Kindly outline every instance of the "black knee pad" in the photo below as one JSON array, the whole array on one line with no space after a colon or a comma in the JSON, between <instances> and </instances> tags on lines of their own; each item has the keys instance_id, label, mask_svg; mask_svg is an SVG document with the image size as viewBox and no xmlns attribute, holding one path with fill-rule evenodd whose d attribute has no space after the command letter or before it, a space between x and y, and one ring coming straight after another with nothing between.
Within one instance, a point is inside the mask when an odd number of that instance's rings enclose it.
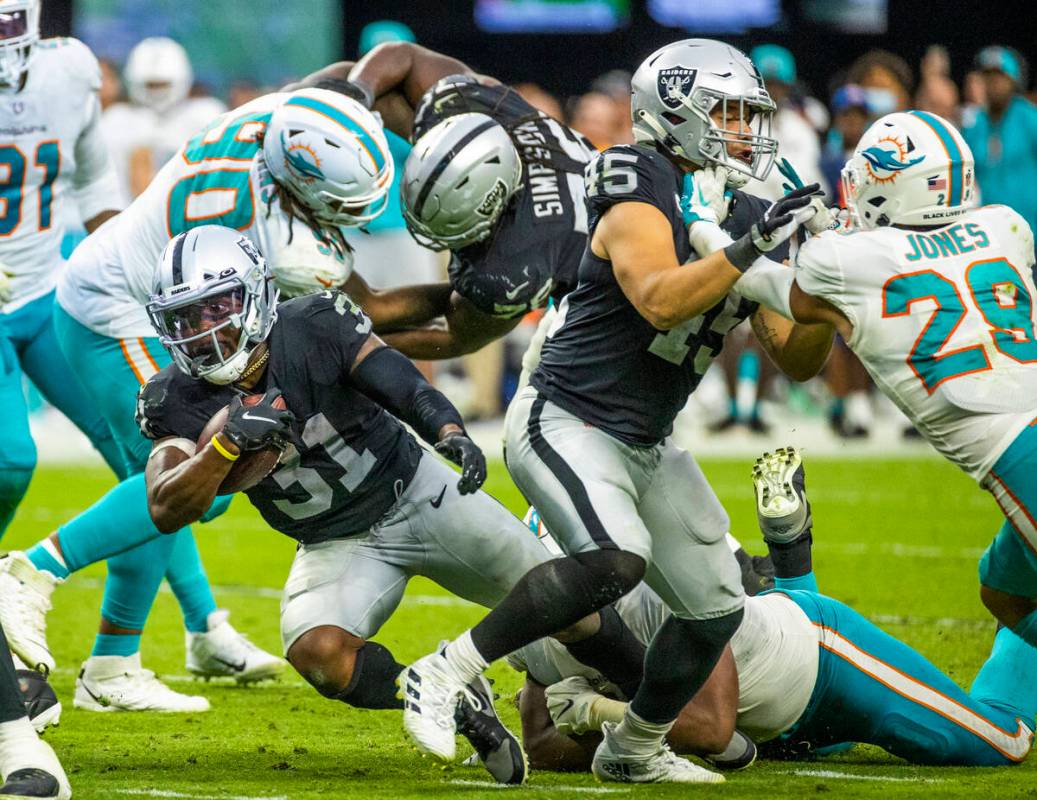
<instances>
[{"instance_id":1,"label":"black knee pad","mask_svg":"<svg viewBox=\"0 0 1037 800\"><path fill-rule=\"evenodd\" d=\"M577 554L571 557L586 569L588 581L598 585L602 606L613 602L629 592L643 579L647 566L643 558L635 554L620 550L596 550Z\"/></svg>"}]
</instances>

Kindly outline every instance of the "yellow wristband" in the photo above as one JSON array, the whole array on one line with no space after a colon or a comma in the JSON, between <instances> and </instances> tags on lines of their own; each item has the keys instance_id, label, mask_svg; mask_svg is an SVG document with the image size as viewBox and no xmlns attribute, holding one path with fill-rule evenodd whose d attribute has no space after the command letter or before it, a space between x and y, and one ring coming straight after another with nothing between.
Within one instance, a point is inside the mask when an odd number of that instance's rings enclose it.
<instances>
[{"instance_id":1,"label":"yellow wristband","mask_svg":"<svg viewBox=\"0 0 1037 800\"><path fill-rule=\"evenodd\" d=\"M226 459L232 462L236 461L240 457L240 453L236 454L232 453L218 441L217 434L212 437L210 443L215 450Z\"/></svg>"}]
</instances>

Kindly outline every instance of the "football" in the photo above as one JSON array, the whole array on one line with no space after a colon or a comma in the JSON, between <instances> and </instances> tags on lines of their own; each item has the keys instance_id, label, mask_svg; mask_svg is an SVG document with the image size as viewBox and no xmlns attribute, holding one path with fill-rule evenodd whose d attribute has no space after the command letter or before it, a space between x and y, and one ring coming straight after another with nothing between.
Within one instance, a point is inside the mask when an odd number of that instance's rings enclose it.
<instances>
[{"instance_id":1,"label":"football","mask_svg":"<svg viewBox=\"0 0 1037 800\"><path fill-rule=\"evenodd\" d=\"M244 491L253 487L265 478L275 467L281 454L280 450L274 447L267 447L262 449L242 453L220 485L218 495L224 495ZM229 414L229 405L218 411L205 426L196 444L199 449L208 444L214 435L222 431ZM256 405L262 397L260 393L243 398L243 405L248 406ZM282 409L287 408L283 397L278 397L274 402L275 408Z\"/></svg>"}]
</instances>

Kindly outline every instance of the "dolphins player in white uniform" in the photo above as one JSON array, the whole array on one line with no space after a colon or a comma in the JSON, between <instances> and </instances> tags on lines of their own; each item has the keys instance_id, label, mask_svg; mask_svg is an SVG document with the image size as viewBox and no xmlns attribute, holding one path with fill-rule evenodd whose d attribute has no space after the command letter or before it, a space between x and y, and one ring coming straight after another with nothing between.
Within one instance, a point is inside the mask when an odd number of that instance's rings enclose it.
<instances>
[{"instance_id":1,"label":"dolphins player in white uniform","mask_svg":"<svg viewBox=\"0 0 1037 800\"><path fill-rule=\"evenodd\" d=\"M795 450L782 448L757 460L754 478L759 522L776 566L776 590L746 599L744 620L730 642L731 656L725 656L698 695L686 706L668 738L675 752L702 755L719 767L747 767L756 753L751 741L773 743L762 749L768 757L801 757L857 742L872 743L914 763L967 766L996 766L1020 763L1029 755L1037 711L1037 659L1018 660L1004 641L1015 634L1003 631L968 693L913 649L885 633L848 606L819 592L810 563L812 528L801 458ZM600 675L574 661L556 642L544 638L509 656L509 664L528 676L519 701L525 747L533 768L587 771L599 736L587 740L581 736L622 718L626 705ZM617 611L638 638L646 642L671 613L657 595L643 584L616 603ZM797 563L786 558L790 547L799 550ZM539 529L542 541L550 535Z\"/></svg>"},{"instance_id":2,"label":"dolphins player in white uniform","mask_svg":"<svg viewBox=\"0 0 1037 800\"><path fill-rule=\"evenodd\" d=\"M914 111L885 115L868 129L841 173L852 225L848 230L824 232L803 244L792 270L761 260L738 282L740 291L798 321L827 322L836 327L884 393L893 400L934 447L993 494L1006 520L980 562L981 598L1002 625L997 644L1023 662L1037 657L1037 450L1037 340L1034 321L1034 242L1029 226L1018 213L1002 205L975 207L974 159L967 143L951 124L933 113ZM724 244L711 222L695 222L691 237L711 241L706 251Z\"/></svg>"},{"instance_id":3,"label":"dolphins player in white uniform","mask_svg":"<svg viewBox=\"0 0 1037 800\"><path fill-rule=\"evenodd\" d=\"M370 112L343 95L316 87L267 95L217 118L182 147L133 205L79 246L60 281L56 326L65 351L114 430L132 475L96 504L24 554L13 554L7 614L0 610L12 649L34 664L54 665L45 637L44 617L55 582L87 564L107 557L109 569L99 637L77 681L76 707L100 709L204 711L207 700L173 693L139 665L139 635L162 577L167 577L186 614L188 671L202 675L228 675L244 682L277 675L284 663L255 648L229 627L225 612L217 611L189 529L162 537L148 516L142 471L151 447L134 420L136 390L169 361L144 312L162 250L173 236L202 224L220 224L243 231L260 247L287 296L339 285L365 299L376 324L390 316L401 324L422 323L441 312L425 302L422 291L400 290L376 296L355 275L339 226L357 226L375 217L385 206L394 168L380 124ZM233 363L217 379L228 384L239 378L245 364ZM450 291L445 287L426 287L444 306ZM219 498L207 518L222 512L230 498Z\"/></svg>"},{"instance_id":4,"label":"dolphins player in white uniform","mask_svg":"<svg viewBox=\"0 0 1037 800\"><path fill-rule=\"evenodd\" d=\"M22 383L24 371L51 403L73 420L118 473L122 462L112 434L96 406L90 401L59 350L52 323L55 283L63 262L60 251L64 219L79 216L90 231L118 212L114 177L98 127L100 73L96 59L86 46L74 39L39 39L39 0L5 0L0 5L0 268L0 401L5 411L0 426L0 533L1 537L28 487L36 462L36 450L30 431Z\"/></svg>"}]
</instances>

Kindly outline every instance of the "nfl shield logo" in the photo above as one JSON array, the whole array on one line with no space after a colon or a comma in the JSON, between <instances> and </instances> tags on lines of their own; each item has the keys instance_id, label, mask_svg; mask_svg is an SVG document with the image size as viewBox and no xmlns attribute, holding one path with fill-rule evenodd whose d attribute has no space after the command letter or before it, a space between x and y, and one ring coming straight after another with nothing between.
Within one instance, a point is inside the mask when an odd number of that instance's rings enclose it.
<instances>
[{"instance_id":1,"label":"nfl shield logo","mask_svg":"<svg viewBox=\"0 0 1037 800\"><path fill-rule=\"evenodd\" d=\"M678 65L660 70L657 79L657 91L660 99L666 107L676 110L682 105L680 97L690 95L698 70Z\"/></svg>"}]
</instances>

